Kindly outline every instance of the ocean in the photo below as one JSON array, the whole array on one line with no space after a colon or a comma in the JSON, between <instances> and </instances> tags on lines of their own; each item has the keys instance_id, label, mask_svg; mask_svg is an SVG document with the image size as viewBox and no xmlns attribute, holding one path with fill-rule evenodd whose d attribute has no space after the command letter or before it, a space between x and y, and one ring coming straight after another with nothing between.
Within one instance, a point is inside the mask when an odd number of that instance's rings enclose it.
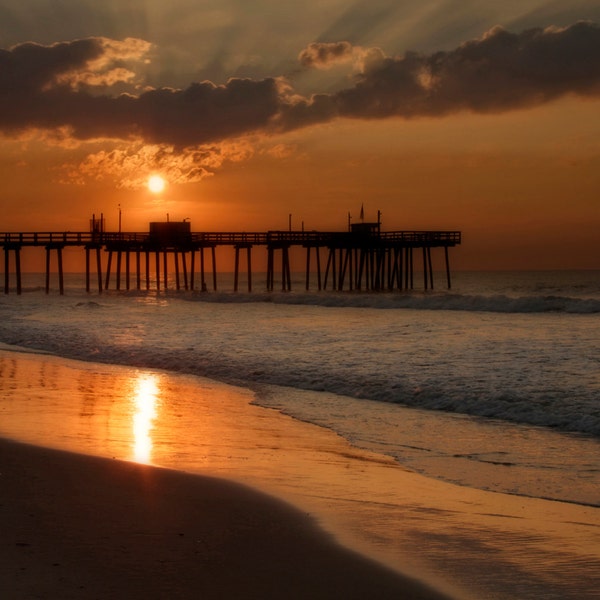
<instances>
[{"instance_id":1,"label":"ocean","mask_svg":"<svg viewBox=\"0 0 600 600\"><path fill-rule=\"evenodd\" d=\"M600 506L600 271L575 272L456 272L451 291L375 293L363 292L229 292L227 280L220 282L220 292L134 291L85 292L83 274L68 274L65 295L43 293L43 275L26 275L23 294L0 295L0 342L80 360L165 370L210 378L254 390L256 403L335 431L354 445L393 457L402 465L434 478L484 489ZM497 472L510 468L515 475L509 489ZM294 289L302 289L302 274Z\"/></svg>"}]
</instances>

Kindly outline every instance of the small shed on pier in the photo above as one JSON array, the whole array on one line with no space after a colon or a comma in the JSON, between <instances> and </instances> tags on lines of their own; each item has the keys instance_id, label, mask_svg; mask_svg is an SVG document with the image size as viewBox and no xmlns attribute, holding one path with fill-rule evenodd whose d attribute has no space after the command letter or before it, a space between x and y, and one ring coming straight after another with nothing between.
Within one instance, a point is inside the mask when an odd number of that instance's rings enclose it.
<instances>
[{"instance_id":1,"label":"small shed on pier","mask_svg":"<svg viewBox=\"0 0 600 600\"><path fill-rule=\"evenodd\" d=\"M379 236L380 232L380 223L376 222L373 223L362 222L351 224L351 233L358 236L365 237L375 237Z\"/></svg>"},{"instance_id":2,"label":"small shed on pier","mask_svg":"<svg viewBox=\"0 0 600 600\"><path fill-rule=\"evenodd\" d=\"M184 246L191 243L191 225L188 220L176 222L171 221L161 222L149 222L149 242L163 247L177 247Z\"/></svg>"}]
</instances>

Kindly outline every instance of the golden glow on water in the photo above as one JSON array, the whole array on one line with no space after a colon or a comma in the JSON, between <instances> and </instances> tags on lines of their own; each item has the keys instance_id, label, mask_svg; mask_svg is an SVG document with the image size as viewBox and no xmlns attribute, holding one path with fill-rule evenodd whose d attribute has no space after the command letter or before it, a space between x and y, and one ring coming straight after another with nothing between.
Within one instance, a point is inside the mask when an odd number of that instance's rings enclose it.
<instances>
[{"instance_id":1,"label":"golden glow on water","mask_svg":"<svg viewBox=\"0 0 600 600\"><path fill-rule=\"evenodd\" d=\"M158 391L158 376L151 374L140 374L136 382L135 391L134 395L132 399L135 407L135 411L133 415L133 442L134 460L141 463L150 463L153 444L152 437L153 423L157 415Z\"/></svg>"}]
</instances>

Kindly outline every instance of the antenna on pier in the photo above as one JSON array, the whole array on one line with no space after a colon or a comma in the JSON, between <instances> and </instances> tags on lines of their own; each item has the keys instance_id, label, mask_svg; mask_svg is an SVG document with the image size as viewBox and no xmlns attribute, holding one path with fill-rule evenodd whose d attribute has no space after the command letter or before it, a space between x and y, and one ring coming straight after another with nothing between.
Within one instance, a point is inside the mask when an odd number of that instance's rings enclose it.
<instances>
[{"instance_id":1,"label":"antenna on pier","mask_svg":"<svg viewBox=\"0 0 600 600\"><path fill-rule=\"evenodd\" d=\"M103 213L100 214L100 219L96 218L96 214L94 213L90 222L90 232L95 235L96 234L102 234L105 230L105 223Z\"/></svg>"}]
</instances>

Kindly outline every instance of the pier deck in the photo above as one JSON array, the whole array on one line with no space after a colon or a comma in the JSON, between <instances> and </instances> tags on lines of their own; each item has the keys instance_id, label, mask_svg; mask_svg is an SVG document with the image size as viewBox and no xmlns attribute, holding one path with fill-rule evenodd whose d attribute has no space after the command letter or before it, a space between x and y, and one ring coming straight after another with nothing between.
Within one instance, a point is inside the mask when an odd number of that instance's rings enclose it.
<instances>
[{"instance_id":1,"label":"pier deck","mask_svg":"<svg viewBox=\"0 0 600 600\"><path fill-rule=\"evenodd\" d=\"M252 247L261 245L267 249L267 273L266 290L273 291L275 281L275 256L281 254L281 290L291 291L290 252L295 246L306 250L306 290L315 276L318 289L349 290L373 290L414 289L414 250L422 250L423 289L433 289L432 249L443 247L447 285L451 287L448 249L461 243L461 231L384 231L364 229L342 232L295 231L239 232L191 232L172 239L160 239L147 232L0 232L0 245L4 251L4 293L10 293L10 257L13 253L17 293L21 293L21 249L28 247L43 247L46 251L46 292L49 292L51 253L57 254L60 293L64 293L62 251L65 247L82 247L86 256L86 289L90 292L91 252L96 254L95 267L99 293L110 288L114 254L116 254L115 284L117 290L121 289L122 262L125 258L125 287L130 290L130 256L135 255L136 288L141 290L143 274L146 289L150 289L150 272L155 271L154 284L156 289L167 288L168 256L175 273L175 288L181 289L181 274L185 289L195 290L196 254L200 257L201 290L207 290L204 250L210 250L212 262L212 288L217 289L217 272L216 249L222 245L235 248L234 271L234 291L238 290L241 251L246 251L248 291L252 291ZM326 252L325 269L321 270L322 252ZM104 271L102 253L107 257ZM315 259L314 268L310 263L313 255ZM142 256L145 260L142 273Z\"/></svg>"}]
</instances>

